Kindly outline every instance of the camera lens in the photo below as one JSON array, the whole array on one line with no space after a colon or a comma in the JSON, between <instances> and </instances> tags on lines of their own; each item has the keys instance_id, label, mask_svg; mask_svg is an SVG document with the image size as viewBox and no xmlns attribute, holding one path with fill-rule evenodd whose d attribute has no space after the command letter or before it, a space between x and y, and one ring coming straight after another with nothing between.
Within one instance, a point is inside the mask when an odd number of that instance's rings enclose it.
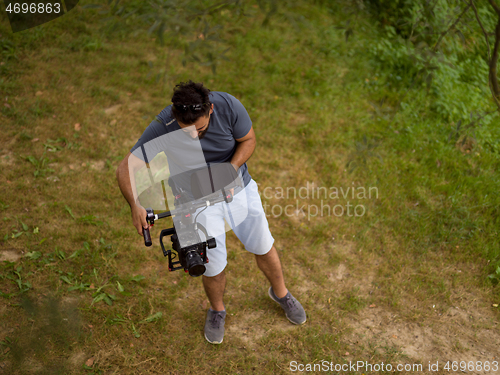
<instances>
[{"instance_id":1,"label":"camera lens","mask_svg":"<svg viewBox=\"0 0 500 375\"><path fill-rule=\"evenodd\" d=\"M191 251L186 254L186 263L190 276L196 277L200 276L204 273L206 269L200 256L196 251Z\"/></svg>"}]
</instances>

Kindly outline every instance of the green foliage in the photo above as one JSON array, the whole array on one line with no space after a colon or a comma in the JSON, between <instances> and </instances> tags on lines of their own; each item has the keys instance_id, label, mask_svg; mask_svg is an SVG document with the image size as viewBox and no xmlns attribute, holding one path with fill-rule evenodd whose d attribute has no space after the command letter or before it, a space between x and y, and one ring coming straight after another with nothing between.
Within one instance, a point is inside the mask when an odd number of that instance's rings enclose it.
<instances>
[{"instance_id":1,"label":"green foliage","mask_svg":"<svg viewBox=\"0 0 500 375\"><path fill-rule=\"evenodd\" d=\"M77 221L77 222L96 226L100 226L104 224L104 222L99 220L96 216L92 215L91 214L82 216L78 218L76 218L71 209L69 206L65 205L65 209L72 218ZM101 242L101 245L105 243ZM103 241L102 237L101 241Z\"/></svg>"},{"instance_id":2,"label":"green foliage","mask_svg":"<svg viewBox=\"0 0 500 375\"><path fill-rule=\"evenodd\" d=\"M41 257L42 255L43 254L39 251L33 251L26 253L25 257L29 258L31 260L35 260Z\"/></svg>"},{"instance_id":3,"label":"green foliage","mask_svg":"<svg viewBox=\"0 0 500 375\"><path fill-rule=\"evenodd\" d=\"M49 159L45 158L45 151L39 159L31 155L24 158L31 163L35 168L35 170L33 173L35 177L43 176L47 173L54 172L54 170L50 168L46 167L49 161Z\"/></svg>"},{"instance_id":4,"label":"green foliage","mask_svg":"<svg viewBox=\"0 0 500 375\"><path fill-rule=\"evenodd\" d=\"M414 37L421 41L427 40L429 43L436 34L436 29L446 16L447 11L452 11L459 1L435 1L433 2L425 0L416 1L408 0L367 0L365 3L369 13L378 23L378 27L390 27L395 34L399 35L404 39L410 39Z\"/></svg>"},{"instance_id":5,"label":"green foliage","mask_svg":"<svg viewBox=\"0 0 500 375\"><path fill-rule=\"evenodd\" d=\"M74 220L76 220L76 218L73 213L71 209L71 208L66 205L65 204L65 209Z\"/></svg>"},{"instance_id":6,"label":"green foliage","mask_svg":"<svg viewBox=\"0 0 500 375\"><path fill-rule=\"evenodd\" d=\"M435 100L432 105L431 108L446 121L454 121L467 119L470 113L482 113L491 109L491 101L488 88L486 82L488 75L488 68L485 61L477 57L470 56L460 62L456 56L451 56L446 58L445 62L436 64L438 69L435 74L431 91ZM491 124L492 116L484 118L483 123L486 125Z\"/></svg>"},{"instance_id":7,"label":"green foliage","mask_svg":"<svg viewBox=\"0 0 500 375\"><path fill-rule=\"evenodd\" d=\"M82 35L77 38L70 41L65 47L71 51L95 51L99 50L103 47L103 43L102 39L89 36L90 35Z\"/></svg>"},{"instance_id":8,"label":"green foliage","mask_svg":"<svg viewBox=\"0 0 500 375\"><path fill-rule=\"evenodd\" d=\"M378 71L390 85L399 89L407 89L418 88L422 85L426 86L430 96L430 109L442 119L449 122L467 119L471 113L481 114L491 109L492 103L488 87L488 67L486 59L486 44L481 30L472 12L462 2L453 0L442 0L435 2L423 0L415 2L411 1L389 1L378 0L367 2L367 8L372 17L377 20L381 28L375 42L369 49L370 57ZM483 3L478 9L488 28L493 26L493 10ZM483 119L483 124L488 125L491 121L491 117Z\"/></svg>"},{"instance_id":9,"label":"green foliage","mask_svg":"<svg viewBox=\"0 0 500 375\"><path fill-rule=\"evenodd\" d=\"M70 142L64 137L59 137L61 138L55 139L57 140L47 139L46 143L44 143L45 150L51 152L56 152L66 149L64 148L71 149L74 147L74 144Z\"/></svg>"},{"instance_id":10,"label":"green foliage","mask_svg":"<svg viewBox=\"0 0 500 375\"><path fill-rule=\"evenodd\" d=\"M22 229L20 230L14 227L11 234L10 239L14 239L18 238L24 234L29 237L33 234L38 234L39 232L39 227L34 227L31 231L28 226L28 225L21 221L20 223ZM5 237L8 238L8 236Z\"/></svg>"},{"instance_id":11,"label":"green foliage","mask_svg":"<svg viewBox=\"0 0 500 375\"><path fill-rule=\"evenodd\" d=\"M163 315L163 313L162 312L158 312L149 316L143 320L138 323L149 323L154 322L161 318Z\"/></svg>"},{"instance_id":12,"label":"green foliage","mask_svg":"<svg viewBox=\"0 0 500 375\"><path fill-rule=\"evenodd\" d=\"M7 210L5 209L9 208L9 205L5 204L4 202L0 201L0 211Z\"/></svg>"},{"instance_id":13,"label":"green foliage","mask_svg":"<svg viewBox=\"0 0 500 375\"><path fill-rule=\"evenodd\" d=\"M100 226L104 224L103 221L98 220L98 219L96 216L92 215L85 215L77 219L77 221L83 223L96 226Z\"/></svg>"},{"instance_id":14,"label":"green foliage","mask_svg":"<svg viewBox=\"0 0 500 375\"><path fill-rule=\"evenodd\" d=\"M52 114L53 111L49 104L41 100L37 99L33 105L29 108L29 113L36 119L45 117L50 114Z\"/></svg>"},{"instance_id":15,"label":"green foliage","mask_svg":"<svg viewBox=\"0 0 500 375\"><path fill-rule=\"evenodd\" d=\"M16 52L15 44L10 40L4 37L3 36L1 40L0 38L0 55L2 58L2 60L18 60L18 58Z\"/></svg>"},{"instance_id":16,"label":"green foliage","mask_svg":"<svg viewBox=\"0 0 500 375\"><path fill-rule=\"evenodd\" d=\"M98 302L103 301L104 301L109 305L111 306L116 298L113 294L110 294L106 292L102 291L102 287L101 287L91 296L94 297L92 301L91 306Z\"/></svg>"},{"instance_id":17,"label":"green foliage","mask_svg":"<svg viewBox=\"0 0 500 375\"><path fill-rule=\"evenodd\" d=\"M494 273L491 274L487 277L495 284L496 284L500 283L500 264L496 269Z\"/></svg>"}]
</instances>

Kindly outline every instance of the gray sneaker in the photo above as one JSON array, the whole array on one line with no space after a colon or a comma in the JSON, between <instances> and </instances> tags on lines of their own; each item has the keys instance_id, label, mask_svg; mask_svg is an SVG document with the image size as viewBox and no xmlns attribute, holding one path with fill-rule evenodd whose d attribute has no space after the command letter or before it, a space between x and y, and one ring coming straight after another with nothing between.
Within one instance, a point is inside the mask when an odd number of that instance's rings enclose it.
<instances>
[{"instance_id":1,"label":"gray sneaker","mask_svg":"<svg viewBox=\"0 0 500 375\"><path fill-rule=\"evenodd\" d=\"M280 304L286 314L287 319L294 324L300 325L306 322L306 316L305 311L299 301L288 292L286 296L282 298L278 298L274 293L274 292L270 286L268 293L271 299Z\"/></svg>"},{"instance_id":2,"label":"gray sneaker","mask_svg":"<svg viewBox=\"0 0 500 375\"><path fill-rule=\"evenodd\" d=\"M205 325L204 330L205 337L208 342L214 344L221 344L223 340L224 334L224 328L226 313L226 311L214 311L210 308L207 313L206 321Z\"/></svg>"}]
</instances>

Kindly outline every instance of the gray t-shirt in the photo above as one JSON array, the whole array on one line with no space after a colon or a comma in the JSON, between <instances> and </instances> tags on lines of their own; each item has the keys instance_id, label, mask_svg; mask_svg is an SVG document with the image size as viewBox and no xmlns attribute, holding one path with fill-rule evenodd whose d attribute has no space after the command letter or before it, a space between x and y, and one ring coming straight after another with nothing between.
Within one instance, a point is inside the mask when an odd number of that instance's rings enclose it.
<instances>
[{"instance_id":1,"label":"gray t-shirt","mask_svg":"<svg viewBox=\"0 0 500 375\"><path fill-rule=\"evenodd\" d=\"M247 135L252 126L251 120L246 110L239 100L227 93L211 91L209 95L210 102L214 104L214 109L211 115L209 127L207 132L200 142L206 163L217 163L230 162L235 152L237 144L236 140ZM156 120L152 121L140 138L130 151L138 156L141 154L133 151L152 140L174 131L181 129L171 112L171 104L161 111ZM245 187L251 180L246 163L240 167L239 172L242 177ZM151 161L154 156L147 155Z\"/></svg>"}]
</instances>

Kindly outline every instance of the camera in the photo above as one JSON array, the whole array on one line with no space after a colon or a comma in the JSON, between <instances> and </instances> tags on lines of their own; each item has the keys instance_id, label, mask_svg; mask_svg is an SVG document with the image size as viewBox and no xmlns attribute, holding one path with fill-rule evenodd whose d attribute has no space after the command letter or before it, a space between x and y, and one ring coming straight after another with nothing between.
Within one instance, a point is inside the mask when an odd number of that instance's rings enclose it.
<instances>
[{"instance_id":1,"label":"camera","mask_svg":"<svg viewBox=\"0 0 500 375\"><path fill-rule=\"evenodd\" d=\"M223 201L229 203L234 199L230 190L238 186L236 182L238 176L233 166L229 162L212 165L168 178L168 184L171 188L175 198L174 205L176 209L157 214L150 208L146 209L147 215L145 220L152 226L156 220L170 216L175 217L174 227L161 230L160 243L164 256L168 258L168 265L169 271L184 269L190 276L195 277L203 275L206 269L205 264L209 262L207 255L207 249L216 248L216 240L208 234L206 229L202 224L197 222L197 217L201 212L196 213L199 208L207 207ZM151 246L152 242L149 229L143 229L144 242L146 246ZM166 250L163 242L164 236L169 236L172 243L172 250ZM186 180L186 176L190 181L190 191L182 188L182 182ZM199 235L199 229L204 234L206 241L202 241Z\"/></svg>"}]
</instances>

